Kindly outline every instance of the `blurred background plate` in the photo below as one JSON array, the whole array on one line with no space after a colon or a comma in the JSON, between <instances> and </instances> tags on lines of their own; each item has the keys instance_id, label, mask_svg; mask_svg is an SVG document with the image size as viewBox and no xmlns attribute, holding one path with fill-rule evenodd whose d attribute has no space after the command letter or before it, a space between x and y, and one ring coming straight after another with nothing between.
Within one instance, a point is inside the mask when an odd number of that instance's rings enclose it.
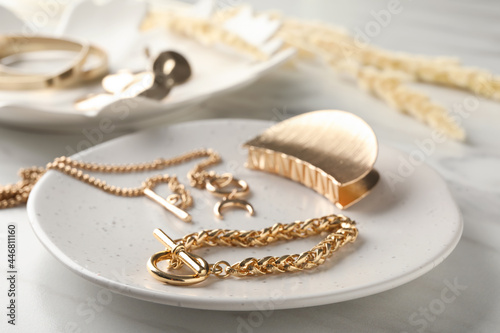
<instances>
[{"instance_id":1,"label":"blurred background plate","mask_svg":"<svg viewBox=\"0 0 500 333\"><path fill-rule=\"evenodd\" d=\"M340 211L326 199L310 189L278 176L245 168L246 152L239 145L271 126L272 122L245 120L211 120L193 122L141 132L110 141L79 154L81 160L103 163L125 163L149 161L159 157L169 158L200 147L214 148L225 160L213 169L220 173L229 172L249 183L252 193L249 200L256 209L256 216L250 217L242 210L228 210L223 221L213 217L212 208L217 200L205 191L191 189L195 205L189 211L193 217L193 223L184 223L174 218L161 207L145 197L125 198L110 195L55 171L50 171L38 182L29 198L28 213L34 231L46 248L65 265L82 277L116 292L148 301L184 307L218 310L253 310L270 307L274 309L295 308L339 302L374 294L399 286L424 274L443 261L459 242L463 227L461 215L441 177L429 167L422 165L410 174L401 175L398 170L403 154L382 144L375 168L381 173L381 179L371 194L346 211ZM284 223L332 214L346 214L357 221L360 234L357 241L342 248L323 265L311 271L241 279L232 278L221 280L211 277L205 283L189 287L177 287L159 283L146 271L146 262L152 254L163 249L151 234L155 228L161 228L174 239L202 229L260 229L280 222ZM315 245L321 236L258 248L206 248L195 251L210 263L223 259L232 263L248 257L276 256L305 251ZM146 174L108 175L103 176L109 184L128 187L137 186L148 175L163 173L176 174L181 182L187 183L186 173L193 167L192 163ZM400 181L394 182L392 177L400 175Z\"/></svg>"},{"instance_id":2,"label":"blurred background plate","mask_svg":"<svg viewBox=\"0 0 500 333\"><path fill-rule=\"evenodd\" d=\"M38 26L32 21L22 21L5 8L0 6L0 33L31 34L53 35L88 41L104 49L108 53L111 73L123 68L138 70L145 70L149 62L144 53L145 48L149 48L152 54L167 50L174 50L184 55L191 64L193 73L189 81L174 88L164 100L158 101L140 97L117 101L92 111L80 111L75 109L74 101L91 93L102 92L100 81L86 85L60 90L30 91L0 91L0 123L13 126L43 130L68 131L111 123L117 128L135 128L138 123L170 114L219 94L243 87L255 81L268 71L282 63L294 54L294 50L288 49L276 53L266 60L258 62L246 56L232 52L226 48L204 46L194 41L160 30L145 32L138 30L146 12L147 3L131 0L123 1L113 0L99 6L91 1L74 2L65 9L58 26L42 25ZM42 63L38 64L44 69L61 64ZM27 17L34 17L41 13L30 13Z\"/></svg>"}]
</instances>

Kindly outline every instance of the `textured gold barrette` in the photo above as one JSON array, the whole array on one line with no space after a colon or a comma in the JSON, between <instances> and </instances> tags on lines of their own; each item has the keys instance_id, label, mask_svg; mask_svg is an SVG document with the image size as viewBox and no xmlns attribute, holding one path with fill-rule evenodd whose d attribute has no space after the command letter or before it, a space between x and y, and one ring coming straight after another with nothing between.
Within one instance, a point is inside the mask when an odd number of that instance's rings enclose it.
<instances>
[{"instance_id":1,"label":"textured gold barrette","mask_svg":"<svg viewBox=\"0 0 500 333\"><path fill-rule=\"evenodd\" d=\"M367 195L379 180L379 173L372 168L377 158L378 148L376 137L371 128L360 118L350 113L342 111L316 111L294 117L269 128L265 132L244 144L249 150L247 165L249 168L268 172L283 176L313 189L327 198L338 207L342 209L349 207Z\"/></svg>"}]
</instances>

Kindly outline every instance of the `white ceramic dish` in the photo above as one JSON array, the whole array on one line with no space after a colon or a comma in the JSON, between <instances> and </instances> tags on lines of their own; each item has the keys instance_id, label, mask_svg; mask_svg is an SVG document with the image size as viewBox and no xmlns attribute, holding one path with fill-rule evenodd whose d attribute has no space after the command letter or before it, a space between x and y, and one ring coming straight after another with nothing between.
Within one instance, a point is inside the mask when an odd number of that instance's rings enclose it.
<instances>
[{"instance_id":1,"label":"white ceramic dish","mask_svg":"<svg viewBox=\"0 0 500 333\"><path fill-rule=\"evenodd\" d=\"M184 55L191 64L193 73L189 81L174 88L164 100L160 101L138 97L126 100L117 100L95 110L78 111L74 106L74 101L92 93L104 92L99 81L88 85L60 90L32 91L10 91L0 90L0 123L14 126L47 130L65 131L98 126L104 121L118 128L134 127L139 122L169 114L219 94L243 87L258 79L268 71L282 63L294 54L294 50L289 49L276 53L266 61L258 62L225 49L204 46L191 40L164 31L140 32L139 26L146 12L146 2L113 0L99 6L90 1L81 1L66 8L60 24L54 32L41 31L46 35L53 35L88 41L104 49L108 53L111 73L123 68L138 70L145 70L150 62L144 55L144 51L147 46L153 55L165 50L175 50ZM0 6L0 22L6 22L0 28L0 34L22 34L27 28L31 34L33 23L23 22L5 8ZM58 69L59 64L41 62L30 67L34 70L45 70L51 66ZM88 24L91 16L93 24Z\"/></svg>"},{"instance_id":2,"label":"white ceramic dish","mask_svg":"<svg viewBox=\"0 0 500 333\"><path fill-rule=\"evenodd\" d=\"M199 147L211 147L221 153L225 161L215 168L218 172L228 171L250 183L252 194L250 200L258 214L251 218L242 210L227 210L225 220L219 221L211 213L216 199L204 191L192 189L195 205L190 211L194 223L188 224L177 220L148 198L124 198L112 196L55 171L48 172L35 187L28 202L28 212L33 229L41 241L56 258L82 277L119 293L154 302L184 307L218 310L242 310L296 308L344 301L377 293L396 287L422 275L444 260L459 241L462 230L461 216L443 180L429 167L421 166L402 181L392 186L387 176L392 172L397 174L401 156L399 152L382 145L376 167L381 174L381 181L370 195L343 213L357 221L360 234L358 241L343 248L318 269L307 272L243 279L220 280L211 277L205 283L189 287L178 287L162 284L152 278L146 270L146 263L150 255L163 248L152 236L153 229L159 227L176 239L187 233L209 228L258 229L279 222L289 222L341 212L317 193L301 185L277 176L244 168L246 152L240 148L241 144L270 126L271 122L244 120L213 120L188 123L146 131L120 138L83 152L79 158L102 163L126 163L150 160L160 156L168 158ZM232 248L217 248L201 249L195 252L211 262L222 259L235 262L250 256L258 257L302 252L317 243L320 237L259 248L246 249ZM125 186L139 185L145 174L124 176L103 176L110 183ZM193 163L165 171L177 174L182 182L187 183L185 176Z\"/></svg>"}]
</instances>

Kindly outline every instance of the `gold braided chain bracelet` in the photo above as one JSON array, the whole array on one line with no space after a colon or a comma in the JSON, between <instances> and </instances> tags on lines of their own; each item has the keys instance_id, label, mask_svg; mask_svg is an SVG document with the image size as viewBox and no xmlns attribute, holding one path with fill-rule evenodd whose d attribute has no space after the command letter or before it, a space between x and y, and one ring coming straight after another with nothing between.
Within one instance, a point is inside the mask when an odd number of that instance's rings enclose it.
<instances>
[{"instance_id":1,"label":"gold braided chain bracelet","mask_svg":"<svg viewBox=\"0 0 500 333\"><path fill-rule=\"evenodd\" d=\"M157 280L174 285L189 285L201 282L210 275L214 275L220 278L226 278L230 276L245 277L269 274L300 271L314 268L322 264L340 248L346 244L356 240L358 233L355 222L342 215L329 215L323 217L310 219L305 221L298 221L288 224L278 223L272 226L259 230L245 231L221 229L206 230L186 235L182 239L174 241L159 228L154 231L155 237L166 247L164 251L154 254L149 260L147 266L149 271ZM327 231L328 236L311 249L299 254L284 255L279 257L269 256L259 259L251 257L231 265L226 261L219 261L213 264L209 264L202 258L189 252L195 249L207 246L230 246L245 247L264 246L277 241L304 238L320 234ZM159 268L158 264L165 260L169 269L179 269L184 263L195 273L190 275L173 274Z\"/></svg>"}]
</instances>

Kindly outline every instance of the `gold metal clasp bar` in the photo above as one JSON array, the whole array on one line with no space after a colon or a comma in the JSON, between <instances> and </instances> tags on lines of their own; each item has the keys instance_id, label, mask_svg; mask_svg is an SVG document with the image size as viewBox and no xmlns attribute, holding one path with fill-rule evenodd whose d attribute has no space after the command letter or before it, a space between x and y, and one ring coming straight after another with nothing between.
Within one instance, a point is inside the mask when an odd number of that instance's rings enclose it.
<instances>
[{"instance_id":1,"label":"gold metal clasp bar","mask_svg":"<svg viewBox=\"0 0 500 333\"><path fill-rule=\"evenodd\" d=\"M156 239L162 243L166 248L166 250L156 253L152 256L150 258L147 265L148 271L152 274L154 278L162 282L174 285L190 285L198 283L206 279L209 274L209 264L202 258L186 251L184 245L177 243L160 229L155 229L153 233ZM175 259L177 258L194 272L194 274L186 275L169 273L159 268L158 263L162 261Z\"/></svg>"},{"instance_id":2,"label":"gold metal clasp bar","mask_svg":"<svg viewBox=\"0 0 500 333\"><path fill-rule=\"evenodd\" d=\"M190 222L192 219L191 215L185 211L176 206L170 198L175 198L175 196L170 196L166 199L162 197L155 192L151 188L146 188L143 192L145 196L149 198L159 204L174 215L181 220L185 222Z\"/></svg>"}]
</instances>

